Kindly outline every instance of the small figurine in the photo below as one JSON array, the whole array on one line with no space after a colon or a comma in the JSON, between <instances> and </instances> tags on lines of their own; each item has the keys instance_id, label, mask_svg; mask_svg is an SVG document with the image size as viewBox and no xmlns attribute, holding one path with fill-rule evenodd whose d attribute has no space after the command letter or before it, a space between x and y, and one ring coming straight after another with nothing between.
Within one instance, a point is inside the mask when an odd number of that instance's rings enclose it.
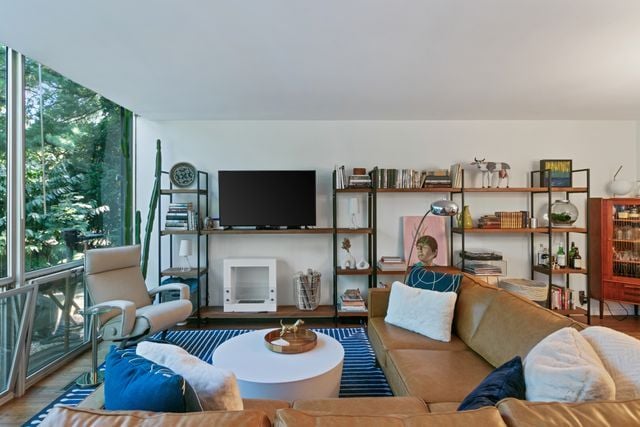
<instances>
[{"instance_id":1,"label":"small figurine","mask_svg":"<svg viewBox=\"0 0 640 427\"><path fill-rule=\"evenodd\" d=\"M298 319L294 324L290 325L285 325L281 319L280 322L282 328L280 333L280 337L284 336L284 334L288 332L297 333L299 327L304 324L304 320Z\"/></svg>"},{"instance_id":2,"label":"small figurine","mask_svg":"<svg viewBox=\"0 0 640 427\"><path fill-rule=\"evenodd\" d=\"M487 187L491 188L495 172L498 174L498 179L496 187L499 188L503 179L506 179L506 187L509 188L509 180L508 171L510 167L507 163L501 162L486 162L484 158L480 160L474 157L474 161L470 164L477 166L482 174L482 187L485 188L485 176L487 183Z\"/></svg>"}]
</instances>

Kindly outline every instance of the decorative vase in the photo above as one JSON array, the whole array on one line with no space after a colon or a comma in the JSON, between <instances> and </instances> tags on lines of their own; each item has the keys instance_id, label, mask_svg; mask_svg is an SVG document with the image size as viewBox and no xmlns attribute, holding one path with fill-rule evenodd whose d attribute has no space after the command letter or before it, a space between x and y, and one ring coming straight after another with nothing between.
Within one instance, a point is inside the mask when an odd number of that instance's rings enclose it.
<instances>
[{"instance_id":1,"label":"decorative vase","mask_svg":"<svg viewBox=\"0 0 640 427\"><path fill-rule=\"evenodd\" d=\"M458 226L467 229L473 228L473 223L472 218L468 204L463 207L463 211L459 214L458 219Z\"/></svg>"},{"instance_id":2,"label":"decorative vase","mask_svg":"<svg viewBox=\"0 0 640 427\"><path fill-rule=\"evenodd\" d=\"M550 216L551 225L555 227L569 227L574 224L578 217L578 210L576 206L568 200L557 200L551 205Z\"/></svg>"}]
</instances>

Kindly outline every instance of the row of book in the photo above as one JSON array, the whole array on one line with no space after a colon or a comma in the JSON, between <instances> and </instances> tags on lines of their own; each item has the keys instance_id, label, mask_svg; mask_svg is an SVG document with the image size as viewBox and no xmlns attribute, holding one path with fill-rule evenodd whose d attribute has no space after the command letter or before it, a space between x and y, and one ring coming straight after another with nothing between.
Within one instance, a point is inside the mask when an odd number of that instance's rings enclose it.
<instances>
[{"instance_id":1,"label":"row of book","mask_svg":"<svg viewBox=\"0 0 640 427\"><path fill-rule=\"evenodd\" d=\"M487 228L494 229L507 228L512 229L527 228L529 215L528 211L499 211L492 215L483 215L478 221L478 228Z\"/></svg>"},{"instance_id":2,"label":"row of book","mask_svg":"<svg viewBox=\"0 0 640 427\"><path fill-rule=\"evenodd\" d=\"M404 169L391 169L380 168L372 172L372 179L375 179L379 188L394 188L401 189L424 188L451 188L452 182L449 170L445 169L426 170Z\"/></svg>"},{"instance_id":3,"label":"row of book","mask_svg":"<svg viewBox=\"0 0 640 427\"><path fill-rule=\"evenodd\" d=\"M550 305L551 309L555 309L566 310L574 308L572 300L572 290L568 288L552 285L551 290L551 296Z\"/></svg>"},{"instance_id":4,"label":"row of book","mask_svg":"<svg viewBox=\"0 0 640 427\"><path fill-rule=\"evenodd\" d=\"M193 208L193 202L188 202L184 203L170 203L165 219L165 230L194 230L198 229L198 218L197 213Z\"/></svg>"},{"instance_id":5,"label":"row of book","mask_svg":"<svg viewBox=\"0 0 640 427\"><path fill-rule=\"evenodd\" d=\"M347 176L344 165L342 166L336 166L335 169L336 182L335 183L336 189L355 188L370 188L372 185L371 177L367 174L365 169L358 169L358 173L354 172L354 174Z\"/></svg>"},{"instance_id":6,"label":"row of book","mask_svg":"<svg viewBox=\"0 0 640 427\"><path fill-rule=\"evenodd\" d=\"M359 312L366 312L367 308L364 299L363 299L359 289L347 289L340 298L340 311Z\"/></svg>"}]
</instances>

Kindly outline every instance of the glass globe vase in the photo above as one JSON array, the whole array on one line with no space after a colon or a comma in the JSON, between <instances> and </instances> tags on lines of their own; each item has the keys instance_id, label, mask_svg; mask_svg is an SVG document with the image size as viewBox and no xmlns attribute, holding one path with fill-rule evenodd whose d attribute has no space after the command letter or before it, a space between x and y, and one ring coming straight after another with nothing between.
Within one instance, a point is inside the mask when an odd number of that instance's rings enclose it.
<instances>
[{"instance_id":1,"label":"glass globe vase","mask_svg":"<svg viewBox=\"0 0 640 427\"><path fill-rule=\"evenodd\" d=\"M557 227L572 227L578 217L578 210L576 206L568 200L557 200L551 205L550 214L550 221L552 226Z\"/></svg>"}]
</instances>

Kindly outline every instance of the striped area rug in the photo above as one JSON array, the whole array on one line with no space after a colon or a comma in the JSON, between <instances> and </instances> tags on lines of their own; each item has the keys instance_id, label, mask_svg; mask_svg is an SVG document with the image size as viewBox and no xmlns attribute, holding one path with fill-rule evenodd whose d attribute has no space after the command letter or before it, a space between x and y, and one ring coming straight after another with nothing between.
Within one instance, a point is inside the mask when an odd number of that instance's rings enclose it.
<instances>
[{"instance_id":1,"label":"striped area rug","mask_svg":"<svg viewBox=\"0 0 640 427\"><path fill-rule=\"evenodd\" d=\"M313 330L331 336L343 345L345 353L340 390L340 397L392 396L391 390L382 371L375 363L375 357L364 328L326 328ZM170 331L167 335L167 340L182 347L190 353L207 362L212 364L212 355L215 348L228 339L250 331L251 330L187 330L185 331ZM39 424L53 407L60 405L66 405L75 406L94 390L92 389L81 389L73 386L68 389L57 399L28 421L24 426L34 426ZM158 333L154 338L160 338Z\"/></svg>"}]
</instances>

